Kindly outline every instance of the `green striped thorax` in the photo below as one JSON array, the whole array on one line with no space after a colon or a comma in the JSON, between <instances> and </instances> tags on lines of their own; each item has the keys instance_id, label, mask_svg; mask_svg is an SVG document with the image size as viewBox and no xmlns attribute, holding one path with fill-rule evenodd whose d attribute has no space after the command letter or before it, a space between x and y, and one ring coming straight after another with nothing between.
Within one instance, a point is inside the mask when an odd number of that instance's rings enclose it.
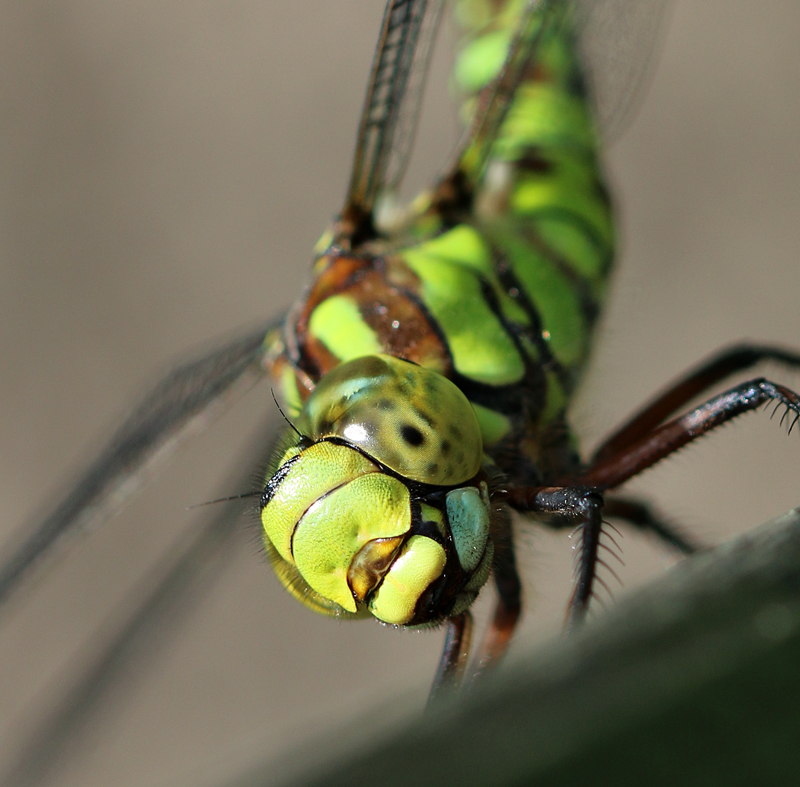
<instances>
[{"instance_id":1,"label":"green striped thorax","mask_svg":"<svg viewBox=\"0 0 800 787\"><path fill-rule=\"evenodd\" d=\"M489 575L494 549L490 534L489 490L482 465L483 451L480 427L470 403L457 386L437 372L387 355L369 355L349 361L328 372L310 395L295 422L297 433L271 469L260 504L265 544L280 580L297 599L316 611L336 616L373 617L390 624L419 625L440 620L469 607Z\"/></svg>"}]
</instances>

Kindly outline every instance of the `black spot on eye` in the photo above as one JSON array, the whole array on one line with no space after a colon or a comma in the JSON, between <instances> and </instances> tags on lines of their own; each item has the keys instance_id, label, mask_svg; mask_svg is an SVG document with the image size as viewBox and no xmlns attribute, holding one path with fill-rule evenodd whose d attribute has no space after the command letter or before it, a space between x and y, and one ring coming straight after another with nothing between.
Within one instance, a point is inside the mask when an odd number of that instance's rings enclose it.
<instances>
[{"instance_id":1,"label":"black spot on eye","mask_svg":"<svg viewBox=\"0 0 800 787\"><path fill-rule=\"evenodd\" d=\"M450 441L446 440L446 439L442 441L441 448L442 452L446 454L450 451L451 447Z\"/></svg>"},{"instance_id":2,"label":"black spot on eye","mask_svg":"<svg viewBox=\"0 0 800 787\"><path fill-rule=\"evenodd\" d=\"M464 450L460 451L456 459L456 460L459 465L464 465L466 458Z\"/></svg>"},{"instance_id":3,"label":"black spot on eye","mask_svg":"<svg viewBox=\"0 0 800 787\"><path fill-rule=\"evenodd\" d=\"M458 426L449 423L448 427L448 431L451 436L456 442L460 442L463 436L461 431Z\"/></svg>"},{"instance_id":4,"label":"black spot on eye","mask_svg":"<svg viewBox=\"0 0 800 787\"><path fill-rule=\"evenodd\" d=\"M405 424L400 429L400 433L403 440L408 444L414 447L417 447L423 444L424 440L424 435L415 427L409 424Z\"/></svg>"},{"instance_id":5,"label":"black spot on eye","mask_svg":"<svg viewBox=\"0 0 800 787\"><path fill-rule=\"evenodd\" d=\"M437 462L432 462L427 465L426 470L427 475L433 475L437 473L439 466Z\"/></svg>"},{"instance_id":6,"label":"black spot on eye","mask_svg":"<svg viewBox=\"0 0 800 787\"><path fill-rule=\"evenodd\" d=\"M387 398L381 398L377 403L377 408L383 411L392 411L395 407L395 402Z\"/></svg>"}]
</instances>

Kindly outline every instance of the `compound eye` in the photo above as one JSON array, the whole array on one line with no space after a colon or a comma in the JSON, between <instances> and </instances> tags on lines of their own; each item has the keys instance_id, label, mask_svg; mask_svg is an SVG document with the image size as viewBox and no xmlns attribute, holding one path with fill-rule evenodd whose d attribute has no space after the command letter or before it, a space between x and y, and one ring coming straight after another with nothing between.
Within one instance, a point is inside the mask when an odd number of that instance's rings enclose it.
<instances>
[{"instance_id":1,"label":"compound eye","mask_svg":"<svg viewBox=\"0 0 800 787\"><path fill-rule=\"evenodd\" d=\"M480 427L469 401L457 386L439 373L390 356L365 356L341 365L326 375L309 398L300 417L301 429L316 440L332 436L341 437L405 478L425 483L445 486L456 485L473 477L480 469L483 449Z\"/></svg>"}]
</instances>

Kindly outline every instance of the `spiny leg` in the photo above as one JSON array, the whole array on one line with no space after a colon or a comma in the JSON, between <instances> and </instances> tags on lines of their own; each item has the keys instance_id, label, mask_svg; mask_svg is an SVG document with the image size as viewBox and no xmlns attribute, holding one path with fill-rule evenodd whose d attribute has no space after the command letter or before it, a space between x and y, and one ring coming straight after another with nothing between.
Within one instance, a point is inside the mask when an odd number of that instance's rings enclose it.
<instances>
[{"instance_id":1,"label":"spiny leg","mask_svg":"<svg viewBox=\"0 0 800 787\"><path fill-rule=\"evenodd\" d=\"M604 507L604 517L622 520L642 531L654 535L670 547L679 551L684 554L692 554L703 548L686 537L672 524L656 513L648 503L631 498L614 496L605 498ZM572 529L575 525L574 519L564 516L555 516L540 520L541 524L556 530L568 528Z\"/></svg>"},{"instance_id":2,"label":"spiny leg","mask_svg":"<svg viewBox=\"0 0 800 787\"><path fill-rule=\"evenodd\" d=\"M691 370L616 430L596 450L592 460L593 465L616 454L637 442L650 433L667 418L675 414L680 408L715 384L735 373L750 368L760 362L769 360L779 362L791 367L800 367L800 353L769 345L740 344L724 349Z\"/></svg>"},{"instance_id":3,"label":"spiny leg","mask_svg":"<svg viewBox=\"0 0 800 787\"><path fill-rule=\"evenodd\" d=\"M482 640L476 659L476 668L473 679L483 672L497 666L507 650L512 635L520 616L522 585L516 565L511 517L506 509L497 520L494 536L497 550L492 569L498 596L493 618ZM447 621L448 627L443 651L428 702L448 691L457 688L462 681L469 651L472 621L470 613L466 611L467 620L461 621L462 615Z\"/></svg>"},{"instance_id":4,"label":"spiny leg","mask_svg":"<svg viewBox=\"0 0 800 787\"><path fill-rule=\"evenodd\" d=\"M789 432L800 419L800 395L785 387L771 382L761 377L739 385L722 394L716 396L689 413L665 423L613 455L601 459L591 464L585 474L576 481L604 490L613 489L677 450L717 427L744 413L752 411L771 401L786 407L782 422L788 414L795 413L789 425Z\"/></svg>"},{"instance_id":5,"label":"spiny leg","mask_svg":"<svg viewBox=\"0 0 800 787\"><path fill-rule=\"evenodd\" d=\"M592 465L580 479L566 479L559 488L511 488L506 493L509 503L517 509L577 517L581 523L582 537L578 580L570 602L569 621L573 625L583 617L593 592L602 522L603 491L613 489L690 442L743 413L752 411L766 403L774 401L786 407L786 414L794 413L789 430L800 420L800 395L783 386L760 378L739 385L711 399L690 413L667 422L616 454ZM580 483L587 486L569 486Z\"/></svg>"},{"instance_id":6,"label":"spiny leg","mask_svg":"<svg viewBox=\"0 0 800 787\"><path fill-rule=\"evenodd\" d=\"M690 413L652 429L642 437L635 438L646 418L640 417L632 421L630 430L625 428L603 446L626 444L613 455L594 462L580 479L564 479L561 486L540 488L532 487L513 487L506 490L504 497L513 508L522 511L551 514L577 522L581 530L578 577L569 605L568 625L573 626L583 619L593 594L602 528L603 491L614 488L700 436L743 413L751 411L774 400L796 414L789 427L790 431L800 418L800 396L789 389L761 378L737 386L708 401ZM464 647L466 623L458 617L448 621L448 634L431 697L438 695L444 687L453 685L460 677L468 649ZM643 504L622 498L611 502L607 514L621 517L652 530L684 552L694 551L694 547L674 533ZM508 611L499 605L484 646L489 664L503 654L515 623L513 595L513 582L517 571L508 574L512 602ZM659 400L662 411L668 406L666 396ZM695 374L690 381L699 386ZM645 413L655 413L655 407Z\"/></svg>"},{"instance_id":7,"label":"spiny leg","mask_svg":"<svg viewBox=\"0 0 800 787\"><path fill-rule=\"evenodd\" d=\"M444 646L435 677L429 694L428 705L460 686L465 670L470 647L473 624L472 614L468 610L446 620L446 634Z\"/></svg>"},{"instance_id":8,"label":"spiny leg","mask_svg":"<svg viewBox=\"0 0 800 787\"><path fill-rule=\"evenodd\" d=\"M572 627L583 619L593 592L602 527L602 513L604 502L601 492L596 488L588 486L572 486L565 485L557 487L519 487L507 489L506 494L509 504L517 510L551 514L570 518L581 529L581 542L578 560L578 577L568 608L568 626Z\"/></svg>"}]
</instances>

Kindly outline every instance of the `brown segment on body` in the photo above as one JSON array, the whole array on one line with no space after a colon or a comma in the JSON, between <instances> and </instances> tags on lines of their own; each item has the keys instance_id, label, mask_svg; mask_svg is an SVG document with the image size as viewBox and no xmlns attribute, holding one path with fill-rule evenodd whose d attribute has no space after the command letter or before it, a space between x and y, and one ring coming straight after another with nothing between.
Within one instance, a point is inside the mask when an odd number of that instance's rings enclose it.
<instances>
[{"instance_id":1,"label":"brown segment on body","mask_svg":"<svg viewBox=\"0 0 800 787\"><path fill-rule=\"evenodd\" d=\"M287 327L296 356L290 359L300 373L315 381L342 361L309 331L309 325L312 313L323 301L334 295L347 295L357 304L364 322L375 331L384 352L436 370L448 375L452 369L449 352L432 326L428 317L418 304L419 280L400 259L392 258L388 262L381 257L328 257L327 264L319 265L320 272L301 303L294 310Z\"/></svg>"}]
</instances>

